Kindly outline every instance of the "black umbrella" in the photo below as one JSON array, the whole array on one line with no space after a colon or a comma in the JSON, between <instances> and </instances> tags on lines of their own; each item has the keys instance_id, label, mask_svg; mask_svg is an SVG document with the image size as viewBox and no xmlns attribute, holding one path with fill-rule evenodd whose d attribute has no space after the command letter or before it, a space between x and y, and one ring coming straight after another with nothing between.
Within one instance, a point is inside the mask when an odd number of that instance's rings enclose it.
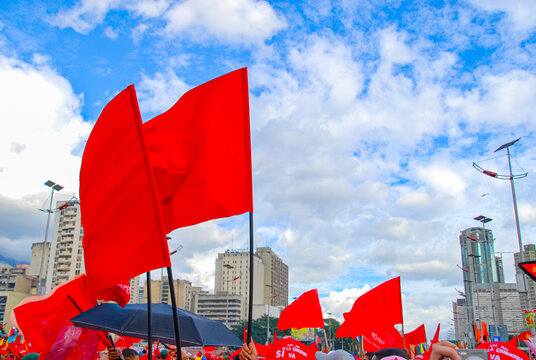
<instances>
[{"instance_id":1,"label":"black umbrella","mask_svg":"<svg viewBox=\"0 0 536 360\"><path fill-rule=\"evenodd\" d=\"M147 339L147 304L128 304L123 308L114 303L103 303L71 319L75 326L91 329L105 331L125 336ZM204 317L179 308L177 308L180 333L181 346L226 346L241 347L242 343L238 337L219 321L211 320ZM172 345L176 343L174 330L172 308L167 304L152 304L152 340Z\"/></svg>"}]
</instances>

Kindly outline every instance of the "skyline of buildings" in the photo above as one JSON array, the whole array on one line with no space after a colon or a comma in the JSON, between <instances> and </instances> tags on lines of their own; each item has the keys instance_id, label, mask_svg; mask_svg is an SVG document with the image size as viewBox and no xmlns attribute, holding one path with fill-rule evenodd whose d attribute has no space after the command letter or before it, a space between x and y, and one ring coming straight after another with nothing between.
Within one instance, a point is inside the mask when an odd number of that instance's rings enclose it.
<instances>
[{"instance_id":1,"label":"skyline of buildings","mask_svg":"<svg viewBox=\"0 0 536 360\"><path fill-rule=\"evenodd\" d=\"M495 256L494 239L492 231L484 227L471 227L461 231L459 236L464 288L464 292L459 292L462 297L452 303L453 318L456 338L467 344L474 345L476 341L474 327L477 326L480 330L486 324L491 342L495 336L503 340L525 331L523 309L529 309L529 300L523 300L528 298L536 300L536 291L532 282L532 295L527 297L527 292L520 291L519 281L524 281L524 275L520 274L517 283L505 283L502 256ZM536 259L536 250L533 245L528 247L534 252L530 255ZM529 254L523 257L528 258ZM517 259L515 263L517 269Z\"/></svg>"}]
</instances>

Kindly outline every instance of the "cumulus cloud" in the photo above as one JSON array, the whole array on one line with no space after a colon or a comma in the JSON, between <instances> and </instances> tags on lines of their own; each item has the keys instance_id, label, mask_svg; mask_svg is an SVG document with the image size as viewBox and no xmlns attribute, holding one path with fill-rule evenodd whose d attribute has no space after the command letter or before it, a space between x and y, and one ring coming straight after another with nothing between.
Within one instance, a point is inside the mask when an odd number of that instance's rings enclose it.
<instances>
[{"instance_id":1,"label":"cumulus cloud","mask_svg":"<svg viewBox=\"0 0 536 360\"><path fill-rule=\"evenodd\" d=\"M257 42L269 39L278 31L287 26L284 18L276 13L267 1L259 0L240 0L236 1L224 0L203 0L199 1L187 0L175 4L165 15L167 21L166 32L171 36L186 34L193 34L203 39L214 37L224 41L237 42Z\"/></svg>"}]
</instances>

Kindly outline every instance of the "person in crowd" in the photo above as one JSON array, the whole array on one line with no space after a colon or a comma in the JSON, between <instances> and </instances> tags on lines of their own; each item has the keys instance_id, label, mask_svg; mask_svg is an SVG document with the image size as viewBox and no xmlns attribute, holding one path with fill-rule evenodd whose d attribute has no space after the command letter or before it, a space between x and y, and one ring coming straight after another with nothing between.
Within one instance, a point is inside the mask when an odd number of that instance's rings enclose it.
<instances>
[{"instance_id":1,"label":"person in crowd","mask_svg":"<svg viewBox=\"0 0 536 360\"><path fill-rule=\"evenodd\" d=\"M122 350L122 353L124 360L139 360L139 355L137 351L133 349L127 348Z\"/></svg>"}]
</instances>

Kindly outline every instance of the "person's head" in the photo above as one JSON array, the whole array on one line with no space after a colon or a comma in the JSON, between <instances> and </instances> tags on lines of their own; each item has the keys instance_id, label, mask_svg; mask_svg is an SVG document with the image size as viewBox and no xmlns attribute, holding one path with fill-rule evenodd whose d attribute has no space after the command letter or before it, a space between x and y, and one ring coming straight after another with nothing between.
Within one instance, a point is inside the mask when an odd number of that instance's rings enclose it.
<instances>
[{"instance_id":1,"label":"person's head","mask_svg":"<svg viewBox=\"0 0 536 360\"><path fill-rule=\"evenodd\" d=\"M364 359L367 360L372 360L373 355L374 357L374 352L366 352L364 355Z\"/></svg>"},{"instance_id":2,"label":"person's head","mask_svg":"<svg viewBox=\"0 0 536 360\"><path fill-rule=\"evenodd\" d=\"M384 348L386 349L382 349L375 352L374 355L371 360L379 360L383 359L390 360L394 360L395 356L398 360L409 359L410 359L410 357L408 353L405 349L395 348Z\"/></svg>"},{"instance_id":3,"label":"person's head","mask_svg":"<svg viewBox=\"0 0 536 360\"><path fill-rule=\"evenodd\" d=\"M328 354L324 353L320 351L317 351L315 355L316 359L317 360L355 360L354 356L351 354L343 350L339 349L339 350L330 351Z\"/></svg>"},{"instance_id":4,"label":"person's head","mask_svg":"<svg viewBox=\"0 0 536 360\"><path fill-rule=\"evenodd\" d=\"M122 354L125 360L137 360L139 359L139 355L137 351L133 349L127 348L122 350Z\"/></svg>"}]
</instances>

